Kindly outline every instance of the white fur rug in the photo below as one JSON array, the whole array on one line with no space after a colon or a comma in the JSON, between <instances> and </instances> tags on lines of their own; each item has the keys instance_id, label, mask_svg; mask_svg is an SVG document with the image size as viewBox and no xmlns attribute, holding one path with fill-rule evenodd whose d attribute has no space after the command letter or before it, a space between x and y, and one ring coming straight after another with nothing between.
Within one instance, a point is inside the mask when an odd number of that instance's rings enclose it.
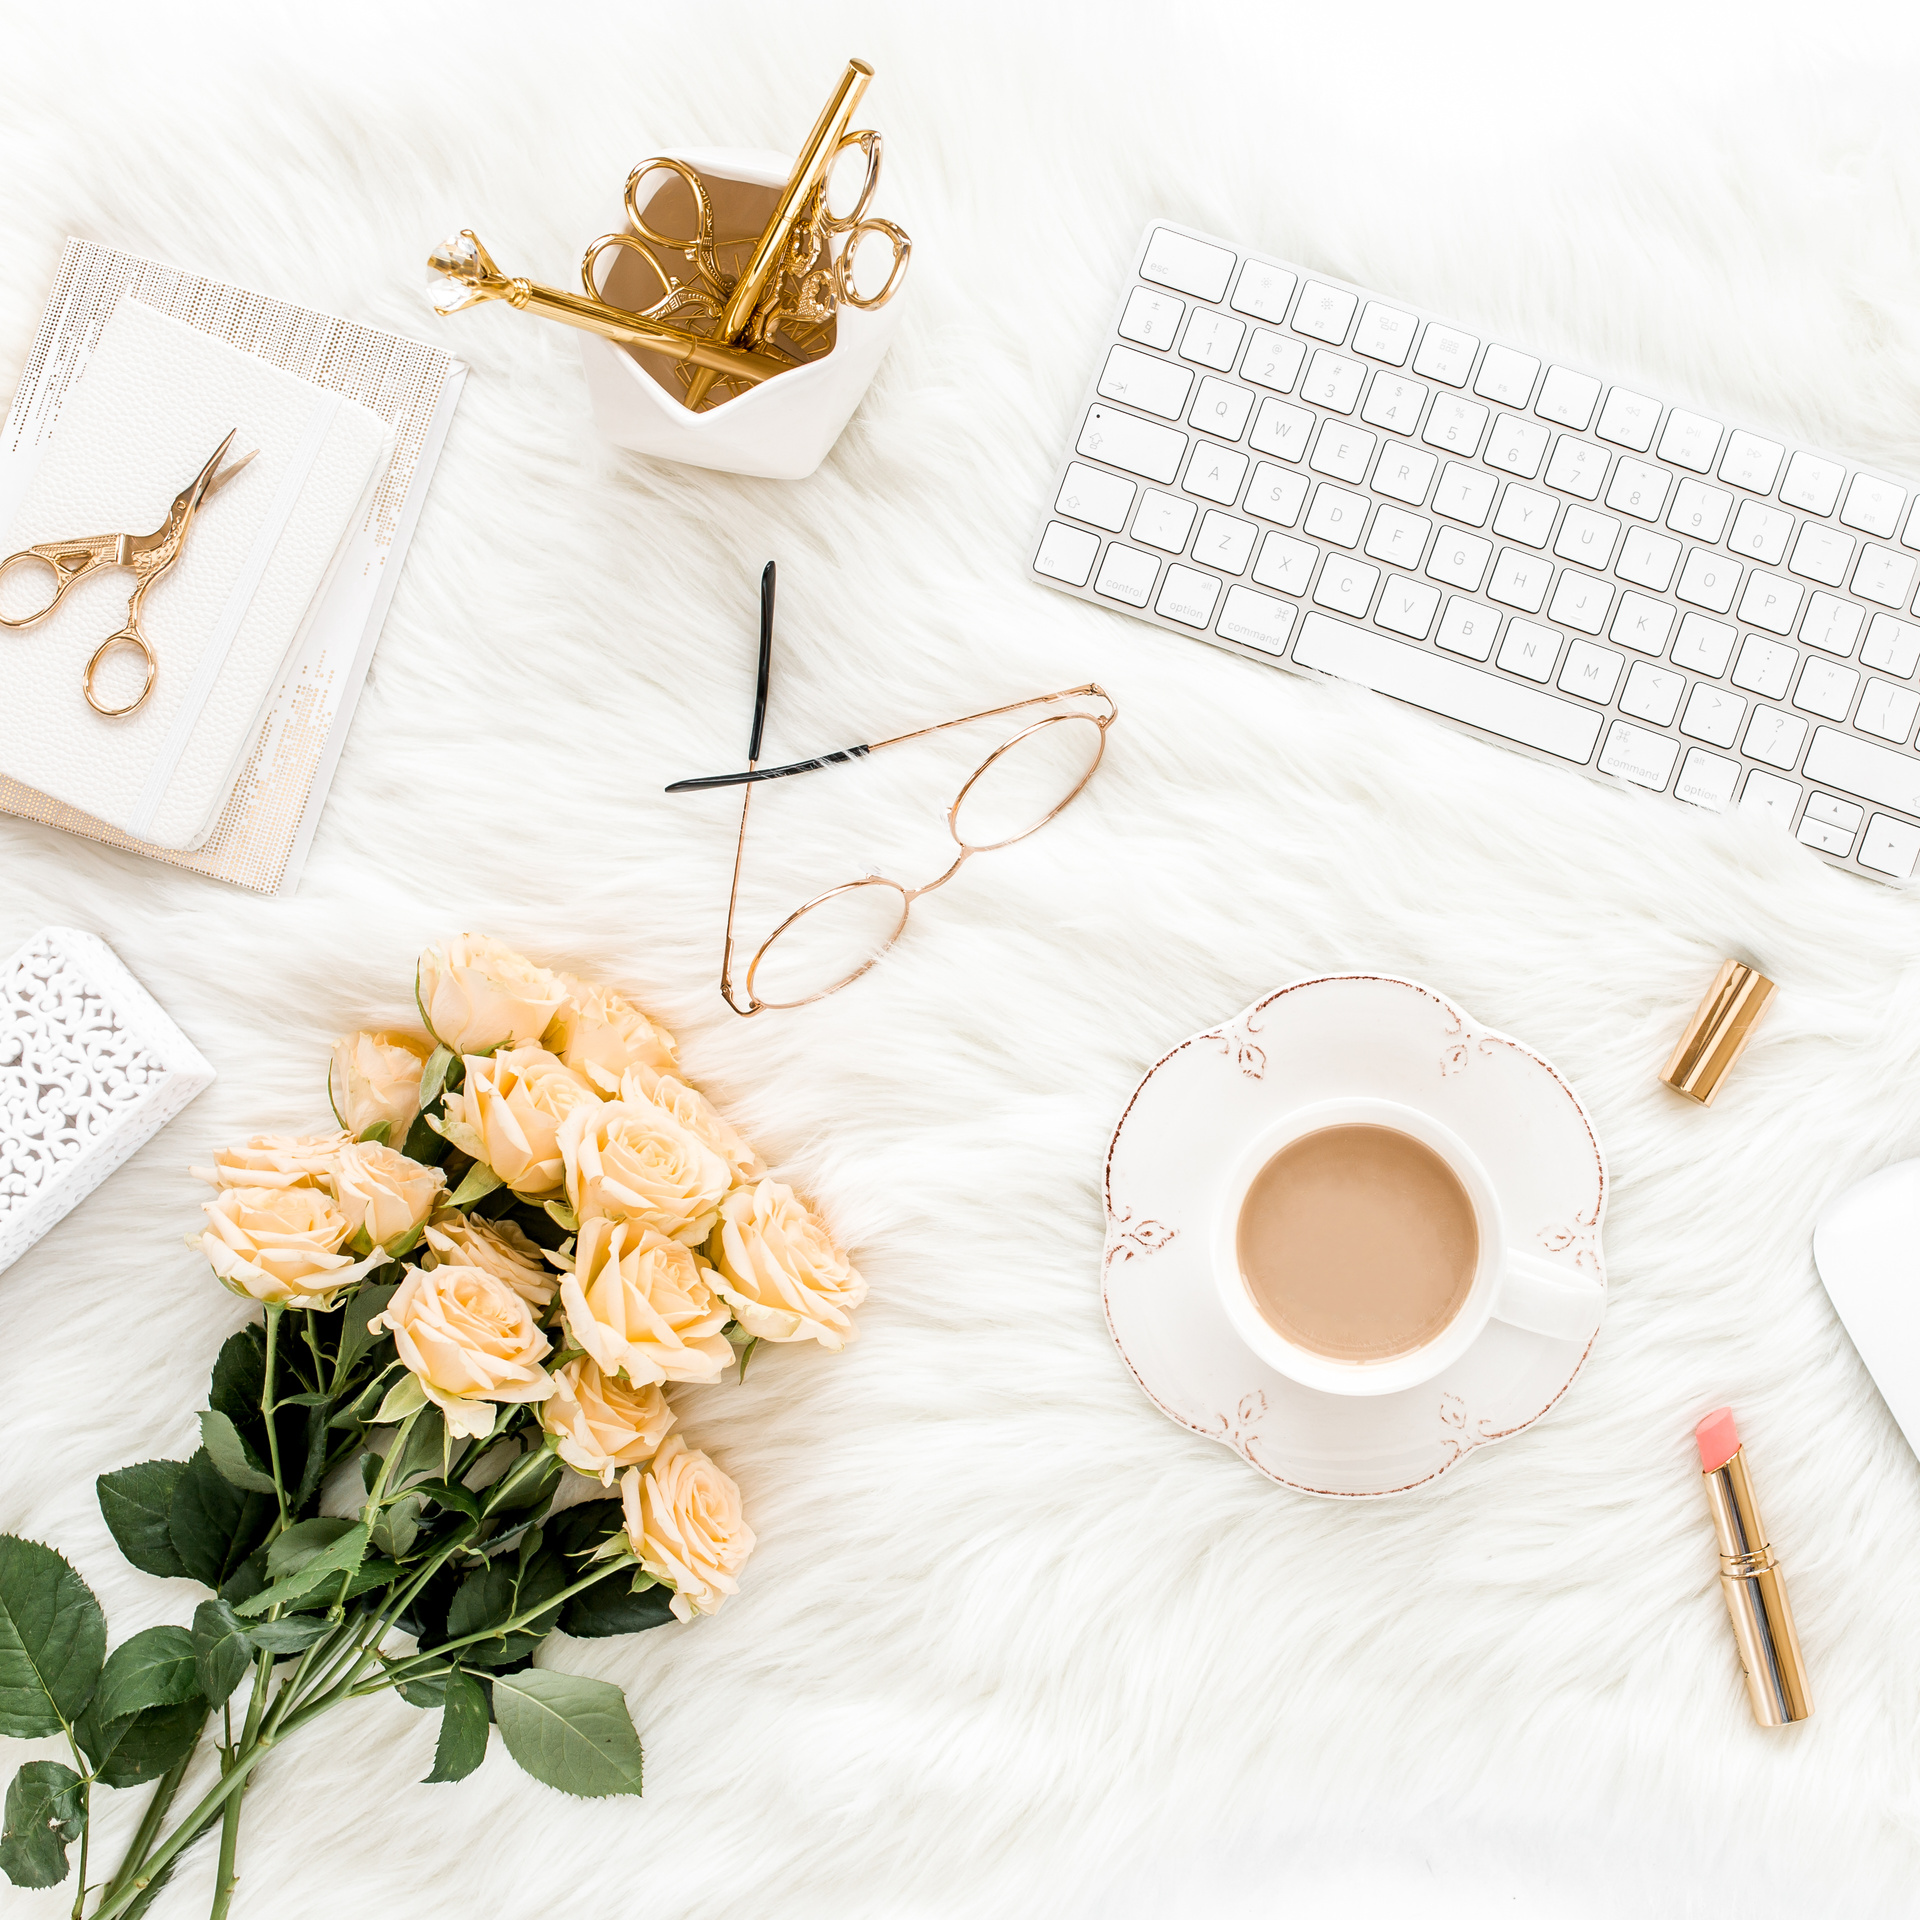
<instances>
[{"instance_id":1,"label":"white fur rug","mask_svg":"<svg viewBox=\"0 0 1920 1920\"><path fill-rule=\"evenodd\" d=\"M0 953L50 921L99 931L217 1064L217 1087L0 1281L0 1526L57 1541L102 1594L116 1638L192 1604L119 1560L94 1505L98 1471L189 1447L206 1365L242 1310L181 1247L199 1196L182 1169L228 1136L323 1120L322 1050L336 1030L402 1018L415 949L466 926L631 985L679 1031L690 1070L835 1221L873 1283L856 1348L763 1353L746 1390L711 1390L686 1421L742 1483L760 1543L741 1594L717 1619L549 1654L626 1686L649 1750L644 1801L568 1802L493 1755L464 1785L426 1788L433 1723L395 1701L340 1715L267 1766L250 1798L238 1910L244 1917L629 1911L651 1920L995 1915L1912 1913L1920 1851L1920 1477L1812 1273L1808 1230L1825 1196L1920 1144L1920 902L1830 872L1751 821L1693 819L1464 740L1365 695L1305 683L1051 595L1022 575L1036 514L1131 239L1156 210L1263 244L1730 417L1920 475L1920 179L1912 29L1848 7L1193 9L1218 37L1185 47L1180 7L1038 8L36 8L12 0L0 60L0 377L11 388L64 235L87 235L450 344L474 366L301 890L267 902L0 819ZM1294 975L1351 966L1417 976L1548 1054L1581 1090L1611 1157L1611 1312L1592 1364L1550 1419L1404 1500L1351 1506L1291 1496L1155 1412L1115 1358L1097 1303L1102 1148L1136 1076L1169 1045ZM883 205L917 240L904 325L875 389L822 473L794 486L655 467L593 439L573 339L497 308L437 323L416 294L429 244L470 222L511 268L565 285L635 160L668 142L791 145L849 52L877 64L869 109L889 140ZM1099 676L1123 711L1089 798L1038 840L968 868L871 979L812 1011L738 1022L714 994L732 809L659 788L740 756L749 712L754 578L769 555L783 568L771 753L814 749ZM1688 1428L1722 1399L1738 1406L1801 1622L1819 1713L1800 1730L1758 1732L1738 1684ZM763 913L867 866L932 871L943 773L928 755L770 794L750 857ZM1718 957L1750 948L1783 985L1776 1012L1715 1110L1683 1107L1653 1074ZM203 1912L213 1860L199 1853L154 1913ZM6 1914L54 1916L63 1896L6 1891Z\"/></svg>"}]
</instances>

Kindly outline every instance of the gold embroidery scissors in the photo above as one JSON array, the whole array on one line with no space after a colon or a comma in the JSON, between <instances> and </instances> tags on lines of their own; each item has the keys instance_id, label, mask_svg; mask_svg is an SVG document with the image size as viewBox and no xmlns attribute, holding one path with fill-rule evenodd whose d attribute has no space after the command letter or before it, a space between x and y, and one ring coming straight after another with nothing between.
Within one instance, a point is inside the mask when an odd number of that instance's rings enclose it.
<instances>
[{"instance_id":1,"label":"gold embroidery scissors","mask_svg":"<svg viewBox=\"0 0 1920 1920\"><path fill-rule=\"evenodd\" d=\"M162 525L152 534L113 534L44 543L13 553L0 562L0 580L19 566L40 567L52 575L52 598L34 612L13 619L0 615L0 628L21 631L51 614L77 582L103 570L126 569L136 576L124 626L101 643L88 662L83 679L84 696L96 712L108 718L127 716L145 703L157 676L157 660L140 627L143 596L177 562L196 513L206 500L256 457L252 451L224 470L221 464L237 430L230 430L195 478L176 496ZM143 656L146 679L133 701L118 707L104 705L93 690L96 672L110 650L130 645Z\"/></svg>"}]
</instances>

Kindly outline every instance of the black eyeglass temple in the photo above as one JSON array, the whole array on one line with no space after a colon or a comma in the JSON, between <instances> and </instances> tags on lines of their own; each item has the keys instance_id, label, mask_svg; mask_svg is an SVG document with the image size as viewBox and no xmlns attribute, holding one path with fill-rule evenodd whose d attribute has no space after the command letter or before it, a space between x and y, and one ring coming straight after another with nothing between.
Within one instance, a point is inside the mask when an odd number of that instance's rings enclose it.
<instances>
[{"instance_id":1,"label":"black eyeglass temple","mask_svg":"<svg viewBox=\"0 0 1920 1920\"><path fill-rule=\"evenodd\" d=\"M689 778L671 784L664 789L668 794L766 781L853 761L868 756L873 750L870 745L862 744L799 762L768 768L754 768L729 774Z\"/></svg>"},{"instance_id":2,"label":"black eyeglass temple","mask_svg":"<svg viewBox=\"0 0 1920 1920\"><path fill-rule=\"evenodd\" d=\"M770 559L761 575L760 629L755 705L748 757L749 764L757 762L760 754L769 695L771 653L776 583L776 564Z\"/></svg>"}]
</instances>

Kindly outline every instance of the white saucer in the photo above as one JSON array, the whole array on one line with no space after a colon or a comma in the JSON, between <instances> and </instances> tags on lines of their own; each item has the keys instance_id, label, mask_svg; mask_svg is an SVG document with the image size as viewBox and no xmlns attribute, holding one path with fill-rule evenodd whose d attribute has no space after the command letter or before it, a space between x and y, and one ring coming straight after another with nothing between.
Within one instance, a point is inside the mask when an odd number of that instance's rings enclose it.
<instances>
[{"instance_id":1,"label":"white saucer","mask_svg":"<svg viewBox=\"0 0 1920 1920\"><path fill-rule=\"evenodd\" d=\"M1387 1496L1434 1479L1479 1446L1512 1436L1539 1419L1572 1384L1597 1336L1606 1298L1601 1229L1606 1199L1606 1166L1594 1127L1571 1088L1543 1058L1510 1037L1479 1026L1446 998L1409 980L1352 973L1300 980L1170 1051L1145 1075L1116 1128L1107 1158L1103 1302L1119 1351L1151 1400L1178 1423L1231 1448L1269 1478L1304 1492L1337 1497ZM1354 1399L1308 1390L1266 1366L1233 1333L1217 1297L1206 1234L1218 1182L1254 1130L1307 1102L1346 1096L1385 1096L1428 1111L1466 1139L1495 1183L1512 1241L1600 1279L1590 1328L1574 1340L1554 1340L1494 1322L1447 1372L1406 1393Z\"/></svg>"}]
</instances>

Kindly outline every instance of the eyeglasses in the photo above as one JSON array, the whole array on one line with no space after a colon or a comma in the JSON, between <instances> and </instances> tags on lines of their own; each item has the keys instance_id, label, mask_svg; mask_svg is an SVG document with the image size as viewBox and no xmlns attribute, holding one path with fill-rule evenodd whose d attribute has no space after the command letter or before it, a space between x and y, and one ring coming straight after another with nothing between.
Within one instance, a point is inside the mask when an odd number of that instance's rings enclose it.
<instances>
[{"instance_id":1,"label":"eyeglasses","mask_svg":"<svg viewBox=\"0 0 1920 1920\"><path fill-rule=\"evenodd\" d=\"M727 1004L741 1016L811 1004L865 974L899 938L914 902L949 882L970 858L1012 845L1044 827L1082 792L1100 762L1117 707L1102 687L1089 683L789 764L763 768L758 763L768 702L776 568L770 561L762 573L757 690L746 770L683 780L666 787L671 794L740 784L744 790L728 908L720 987ZM873 874L828 889L792 912L758 947L736 991L734 930L748 816L755 784L862 759L885 748L988 719L1074 698L1098 701L1105 710L1056 712L1030 722L990 752L963 782L944 815L958 853L944 872L918 888Z\"/></svg>"}]
</instances>

